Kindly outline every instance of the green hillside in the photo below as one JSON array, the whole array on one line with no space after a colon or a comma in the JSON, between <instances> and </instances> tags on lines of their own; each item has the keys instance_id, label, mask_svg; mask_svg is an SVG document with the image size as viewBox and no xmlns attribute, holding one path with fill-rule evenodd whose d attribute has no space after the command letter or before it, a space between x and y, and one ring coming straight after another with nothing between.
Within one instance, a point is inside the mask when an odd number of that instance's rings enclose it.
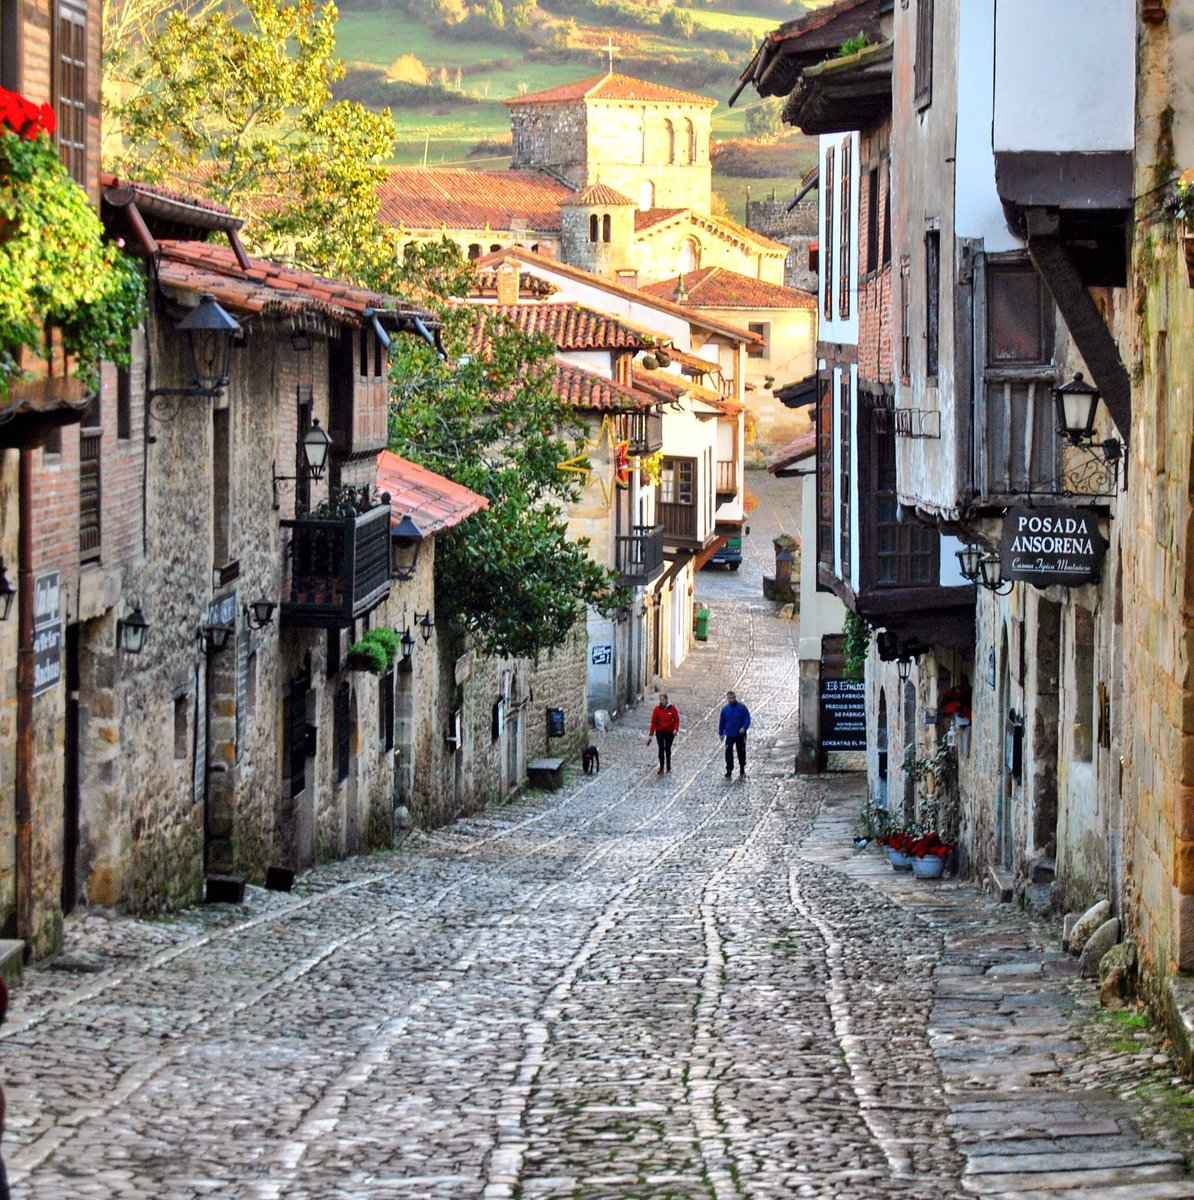
<instances>
[{"instance_id":1,"label":"green hillside","mask_svg":"<svg viewBox=\"0 0 1194 1200\"><path fill-rule=\"evenodd\" d=\"M340 11L336 46L348 69L336 93L393 112L398 140L396 163L498 167L508 163L509 119L503 100L591 76L607 69L611 45L614 70L709 96L719 102L713 114L714 186L736 218L743 219L747 183L756 197L776 186L782 193L807 169L814 157L809 140L788 134L780 146L760 144L758 170L751 167L752 144L747 138L749 116L761 103L750 89L731 110L725 103L765 32L805 11L801 5L772 0L736 7L690 5L675 8L658 0L542 0L536 1L470 0L346 0ZM735 141L732 176L718 167L718 142Z\"/></svg>"}]
</instances>

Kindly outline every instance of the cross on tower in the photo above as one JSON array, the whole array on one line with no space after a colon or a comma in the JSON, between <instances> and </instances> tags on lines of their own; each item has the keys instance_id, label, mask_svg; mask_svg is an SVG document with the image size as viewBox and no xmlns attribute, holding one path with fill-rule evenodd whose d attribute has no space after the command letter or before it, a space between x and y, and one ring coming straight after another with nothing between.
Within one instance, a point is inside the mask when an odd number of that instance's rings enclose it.
<instances>
[{"instance_id":1,"label":"cross on tower","mask_svg":"<svg viewBox=\"0 0 1194 1200\"><path fill-rule=\"evenodd\" d=\"M612 74L613 52L621 50L620 46L613 45L611 36L607 34L607 44L606 48L608 59L608 64L607 73Z\"/></svg>"}]
</instances>

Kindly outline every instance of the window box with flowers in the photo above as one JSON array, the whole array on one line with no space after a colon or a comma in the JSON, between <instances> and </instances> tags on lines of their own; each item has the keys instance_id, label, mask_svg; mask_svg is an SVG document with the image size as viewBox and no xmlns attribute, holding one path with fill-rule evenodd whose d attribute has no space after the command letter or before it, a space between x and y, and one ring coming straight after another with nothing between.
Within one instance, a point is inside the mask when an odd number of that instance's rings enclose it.
<instances>
[{"instance_id":1,"label":"window box with flowers","mask_svg":"<svg viewBox=\"0 0 1194 1200\"><path fill-rule=\"evenodd\" d=\"M21 362L21 353L48 356L55 336L63 354L73 361L73 374L87 392L97 388L100 361L128 365L131 334L143 317L145 287L136 265L122 253L119 245L105 240L102 226L84 191L69 175L51 142L56 117L48 104L37 106L19 94L0 88L0 406L8 402L13 386L29 374Z\"/></svg>"}]
</instances>

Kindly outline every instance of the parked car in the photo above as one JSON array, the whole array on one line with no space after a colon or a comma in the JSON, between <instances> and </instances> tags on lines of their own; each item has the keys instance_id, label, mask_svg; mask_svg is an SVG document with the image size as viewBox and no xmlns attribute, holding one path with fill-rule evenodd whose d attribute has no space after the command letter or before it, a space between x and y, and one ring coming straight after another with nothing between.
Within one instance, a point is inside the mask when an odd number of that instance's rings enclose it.
<instances>
[{"instance_id":1,"label":"parked car","mask_svg":"<svg viewBox=\"0 0 1194 1200\"><path fill-rule=\"evenodd\" d=\"M726 539L725 543L714 552L707 565L725 565L731 570L737 571L742 562L742 536L736 535Z\"/></svg>"}]
</instances>

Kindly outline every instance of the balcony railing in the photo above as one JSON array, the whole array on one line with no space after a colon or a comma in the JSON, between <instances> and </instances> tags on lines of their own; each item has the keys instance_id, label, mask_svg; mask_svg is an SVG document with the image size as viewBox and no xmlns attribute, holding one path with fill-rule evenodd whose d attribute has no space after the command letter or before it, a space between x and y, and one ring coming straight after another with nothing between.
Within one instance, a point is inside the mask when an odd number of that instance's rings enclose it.
<instances>
[{"instance_id":1,"label":"balcony railing","mask_svg":"<svg viewBox=\"0 0 1194 1200\"><path fill-rule=\"evenodd\" d=\"M281 607L281 619L285 625L310 628L344 628L385 599L391 587L390 540L390 505L385 502L356 517L331 518L305 517L281 521L282 527L292 530L289 546L289 576Z\"/></svg>"},{"instance_id":2,"label":"balcony railing","mask_svg":"<svg viewBox=\"0 0 1194 1200\"><path fill-rule=\"evenodd\" d=\"M663 525L652 527L634 526L630 535L619 535L616 539L616 568L628 582L645 582L654 576L664 562Z\"/></svg>"},{"instance_id":3,"label":"balcony railing","mask_svg":"<svg viewBox=\"0 0 1194 1200\"><path fill-rule=\"evenodd\" d=\"M684 504L659 502L658 507L658 514L663 524L665 536L681 539L695 539L697 532L697 512L695 504Z\"/></svg>"},{"instance_id":4,"label":"balcony railing","mask_svg":"<svg viewBox=\"0 0 1194 1200\"><path fill-rule=\"evenodd\" d=\"M735 460L719 460L716 464L716 491L719 496L734 495L737 491L737 474Z\"/></svg>"},{"instance_id":5,"label":"balcony railing","mask_svg":"<svg viewBox=\"0 0 1194 1200\"><path fill-rule=\"evenodd\" d=\"M654 453L662 448L662 416L657 412L640 411L626 414L622 418L622 437L627 440L629 453L635 455L644 455Z\"/></svg>"}]
</instances>

